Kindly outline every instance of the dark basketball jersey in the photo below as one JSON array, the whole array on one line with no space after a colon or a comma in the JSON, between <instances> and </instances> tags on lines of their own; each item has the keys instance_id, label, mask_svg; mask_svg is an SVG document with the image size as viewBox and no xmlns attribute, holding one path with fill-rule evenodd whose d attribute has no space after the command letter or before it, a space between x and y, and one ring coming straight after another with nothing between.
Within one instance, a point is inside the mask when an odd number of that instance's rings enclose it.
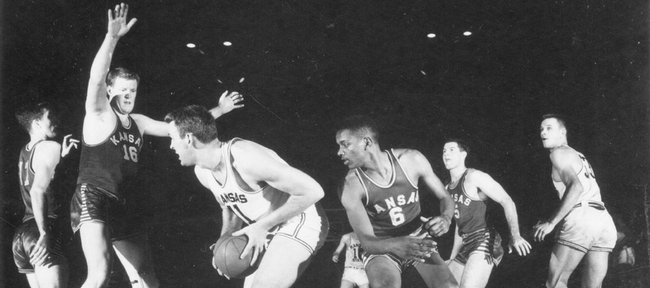
<instances>
[{"instance_id":1,"label":"dark basketball jersey","mask_svg":"<svg viewBox=\"0 0 650 288\"><path fill-rule=\"evenodd\" d=\"M33 182L35 173L32 164L33 156L38 144L45 140L41 140L34 144L32 148L28 149L27 145L21 149L19 160L19 169L20 189L23 202L25 206L25 213L23 219L23 223L34 218L34 217L30 192ZM56 219L58 210L62 206L56 202L57 197L53 194L50 186L48 185L46 193L48 209L47 210L48 214L47 217Z\"/></svg>"},{"instance_id":2,"label":"dark basketball jersey","mask_svg":"<svg viewBox=\"0 0 650 288\"><path fill-rule=\"evenodd\" d=\"M355 172L364 189L366 202L365 207L376 236L380 237L391 236L391 237L408 235L420 226L421 224L418 218L420 211L419 194L417 184L412 182L408 177L402 167L392 150L387 150L391 165L392 173L391 179L387 185L381 185L372 180L363 170L357 168Z\"/></svg>"},{"instance_id":3,"label":"dark basketball jersey","mask_svg":"<svg viewBox=\"0 0 650 288\"><path fill-rule=\"evenodd\" d=\"M129 116L130 123L129 127L124 127L118 118L115 130L104 142L94 145L89 145L84 142L82 146L80 159L79 174L77 182L79 184L87 183L95 186L115 197L119 199L123 196L120 188L124 181L134 176L137 172L138 158L142 145L142 137L138 128L134 120Z\"/></svg>"},{"instance_id":4,"label":"dark basketball jersey","mask_svg":"<svg viewBox=\"0 0 650 288\"><path fill-rule=\"evenodd\" d=\"M470 198L466 193L464 189L464 181L469 169L467 169L461 177L456 186L452 188L447 185L447 189L455 203L454 217L456 220L457 225L459 229L459 234L465 234L487 227L486 220L486 205L483 200Z\"/></svg>"}]
</instances>

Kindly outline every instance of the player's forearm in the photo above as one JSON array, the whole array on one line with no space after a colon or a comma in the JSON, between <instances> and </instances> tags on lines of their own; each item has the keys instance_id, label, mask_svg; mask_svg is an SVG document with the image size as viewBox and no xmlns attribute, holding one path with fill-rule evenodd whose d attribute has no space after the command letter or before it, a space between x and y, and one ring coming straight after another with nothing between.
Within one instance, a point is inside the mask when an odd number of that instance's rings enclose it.
<instances>
[{"instance_id":1,"label":"player's forearm","mask_svg":"<svg viewBox=\"0 0 650 288\"><path fill-rule=\"evenodd\" d=\"M89 83L92 84L102 83L105 79L105 77L109 69L113 53L117 44L119 39L111 36L107 34L104 39L100 48L93 61L90 72L90 76Z\"/></svg>"},{"instance_id":2,"label":"player's forearm","mask_svg":"<svg viewBox=\"0 0 650 288\"><path fill-rule=\"evenodd\" d=\"M47 220L48 210L47 199L46 195L45 190L37 187L33 187L30 191L32 206L34 217L36 223L40 234L42 235L47 234Z\"/></svg>"},{"instance_id":3,"label":"player's forearm","mask_svg":"<svg viewBox=\"0 0 650 288\"><path fill-rule=\"evenodd\" d=\"M512 200L509 201L505 201L499 204L501 204L504 210L505 217L509 227L511 236L512 238L521 236L520 235L518 220L518 215L516 210L516 206Z\"/></svg>"},{"instance_id":4,"label":"player's forearm","mask_svg":"<svg viewBox=\"0 0 650 288\"><path fill-rule=\"evenodd\" d=\"M117 44L118 39L107 34L98 52L93 61L91 68L88 86L86 102L86 110L89 111L99 110L105 108L107 101L105 97L105 81L106 75L110 67L113 52Z\"/></svg>"},{"instance_id":5,"label":"player's forearm","mask_svg":"<svg viewBox=\"0 0 650 288\"><path fill-rule=\"evenodd\" d=\"M214 119L216 119L220 117L225 114L227 113L225 112L224 112L221 106L217 106L213 108L209 110L209 111Z\"/></svg>"},{"instance_id":6,"label":"player's forearm","mask_svg":"<svg viewBox=\"0 0 650 288\"><path fill-rule=\"evenodd\" d=\"M566 186L566 192L563 199L562 199L560 207L554 212L548 222L554 225L556 225L572 210L574 206L578 203L579 197L582 191L582 185L578 183L573 183Z\"/></svg>"},{"instance_id":7,"label":"player's forearm","mask_svg":"<svg viewBox=\"0 0 650 288\"><path fill-rule=\"evenodd\" d=\"M291 195L283 205L260 219L258 219L256 223L268 230L280 224L301 213L321 199L324 196L321 188L320 193L317 191L313 191L313 193L306 193L298 195Z\"/></svg>"},{"instance_id":8,"label":"player's forearm","mask_svg":"<svg viewBox=\"0 0 650 288\"><path fill-rule=\"evenodd\" d=\"M454 214L454 203L451 197L445 197L441 199L440 200L440 206L441 216L445 217L449 222L450 224L452 218Z\"/></svg>"},{"instance_id":9,"label":"player's forearm","mask_svg":"<svg viewBox=\"0 0 650 288\"><path fill-rule=\"evenodd\" d=\"M227 235L225 234L229 235L236 231L240 229L242 225L242 222L234 213L230 212L229 208L225 207L222 207L223 210L222 215L222 226L220 234L220 236Z\"/></svg>"}]
</instances>

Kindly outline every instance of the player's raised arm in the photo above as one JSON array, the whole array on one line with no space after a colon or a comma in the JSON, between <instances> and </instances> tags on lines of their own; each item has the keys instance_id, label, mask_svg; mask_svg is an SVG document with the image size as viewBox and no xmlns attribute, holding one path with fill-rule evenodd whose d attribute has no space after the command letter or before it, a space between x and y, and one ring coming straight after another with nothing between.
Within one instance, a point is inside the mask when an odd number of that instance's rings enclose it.
<instances>
[{"instance_id":1,"label":"player's raised arm","mask_svg":"<svg viewBox=\"0 0 650 288\"><path fill-rule=\"evenodd\" d=\"M138 19L133 18L127 24L128 5L122 3L116 6L114 10L108 10L108 18L107 33L102 44L93 61L91 68L85 105L86 113L101 113L110 110L106 96L106 85L105 81L111 62L112 56L119 39L127 33Z\"/></svg>"},{"instance_id":2,"label":"player's raised arm","mask_svg":"<svg viewBox=\"0 0 650 288\"><path fill-rule=\"evenodd\" d=\"M467 181L472 183L491 199L498 203L503 207L505 216L510 230L511 237L509 245L509 252L512 252L513 248L521 256L527 255L530 251L531 247L529 243L520 235L518 217L516 206L512 199L498 182L497 182L489 175L481 171L475 170L471 170L466 177Z\"/></svg>"},{"instance_id":3,"label":"player's raised arm","mask_svg":"<svg viewBox=\"0 0 650 288\"><path fill-rule=\"evenodd\" d=\"M448 232L452 216L453 218L454 205L453 201L441 181L434 172L429 162L423 154L416 150L405 150L403 156L405 160L413 163L414 164L408 167L419 167L420 176L424 183L428 188L440 202L440 207L441 215L428 220L424 227L426 228L432 236L440 236Z\"/></svg>"},{"instance_id":4,"label":"player's raised arm","mask_svg":"<svg viewBox=\"0 0 650 288\"><path fill-rule=\"evenodd\" d=\"M136 122L138 126L142 130L142 134L159 137L165 137L169 136L169 123L162 121L155 120L147 116L140 114L131 114L131 116ZM210 110L211 115L216 119L228 113L233 110L245 106L241 103L243 100L243 96L235 91L231 92L225 91L220 97L218 105Z\"/></svg>"},{"instance_id":5,"label":"player's raised arm","mask_svg":"<svg viewBox=\"0 0 650 288\"><path fill-rule=\"evenodd\" d=\"M577 203L584 188L577 174L581 163L574 151L570 148L559 148L551 152L550 156L553 167L559 174L561 180L564 184L566 189L559 208L554 212L549 220L534 226L535 232L535 237L537 241L542 241L546 236L552 232L555 227L571 210Z\"/></svg>"},{"instance_id":6,"label":"player's raised arm","mask_svg":"<svg viewBox=\"0 0 650 288\"><path fill-rule=\"evenodd\" d=\"M48 206L47 199L48 188L53 177L56 167L60 160L60 154L61 146L57 142L51 141L45 141L32 148L37 149L34 153L32 161L32 165L34 172L34 178L31 188L29 192L31 197L33 214L40 234L38 239L31 253L35 260L37 265L41 265L45 261L48 254L50 236L47 228Z\"/></svg>"}]
</instances>

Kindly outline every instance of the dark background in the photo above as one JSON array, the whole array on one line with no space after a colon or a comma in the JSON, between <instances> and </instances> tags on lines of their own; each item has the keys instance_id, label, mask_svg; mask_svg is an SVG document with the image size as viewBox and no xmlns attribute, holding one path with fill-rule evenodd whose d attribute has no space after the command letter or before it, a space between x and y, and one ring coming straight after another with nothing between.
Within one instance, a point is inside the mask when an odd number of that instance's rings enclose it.
<instances>
[{"instance_id":1,"label":"dark background","mask_svg":"<svg viewBox=\"0 0 650 288\"><path fill-rule=\"evenodd\" d=\"M189 103L214 107L222 90L237 90L244 94L246 107L221 118L222 139L238 136L269 146L290 163L316 178L328 195L321 201L333 224L327 244L295 287L337 287L342 267L328 261L339 237L348 227L335 190L346 170L336 156L334 121L358 112L376 117L382 125L381 146L416 148L427 156L440 178L449 178L440 160L444 138L462 137L473 147L468 164L489 173L506 188L517 204L523 234L530 240L531 227L539 219L545 219L557 202L550 178L550 161L538 138L540 115L553 112L568 116L569 144L586 155L594 168L610 211L622 217L638 240L640 262L646 263L642 208L648 173L648 1L365 1L157 1L131 1L129 15L139 21L117 46L112 65L127 67L141 73L136 111L160 120L169 110ZM26 279L17 273L11 257L10 240L23 212L18 189L16 164L20 147L29 140L13 117L17 105L44 99L58 104L64 124L60 132L80 138L86 86L91 62L106 32L106 13L117 1L54 1L1 1L1 154L3 178L0 184L1 223L0 276L4 287L25 287ZM141 222L147 223L158 275L164 287L224 287L237 284L218 277L209 264L211 255L207 247L216 240L220 226L218 205L211 194L197 183L190 168L181 168L169 147L169 140L147 137L142 158L141 185L129 197ZM543 287L551 243L534 244L534 254L525 258L508 256L493 274L490 287ZM61 164L58 185L70 198L76 175L78 150ZM77 286L83 280L85 267L77 238L70 249L74 269L70 281ZM423 196L425 213L436 214L437 203ZM118 268L111 282L116 288L125 286ZM611 271L605 286L620 287L613 279ZM497 219L503 219L501 207L492 207ZM448 252L449 239L443 239L443 255ZM194 50L184 47L189 41L198 45ZM234 43L229 47L222 45L225 40ZM504 222L499 228L507 235ZM647 277L639 272L632 278Z\"/></svg>"}]
</instances>

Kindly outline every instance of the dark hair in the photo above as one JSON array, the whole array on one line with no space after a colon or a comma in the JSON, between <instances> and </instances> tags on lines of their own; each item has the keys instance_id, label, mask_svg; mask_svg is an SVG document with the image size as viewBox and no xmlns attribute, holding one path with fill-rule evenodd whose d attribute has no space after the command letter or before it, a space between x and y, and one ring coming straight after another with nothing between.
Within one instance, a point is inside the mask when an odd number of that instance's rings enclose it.
<instances>
[{"instance_id":1,"label":"dark hair","mask_svg":"<svg viewBox=\"0 0 650 288\"><path fill-rule=\"evenodd\" d=\"M564 115L556 114L550 113L552 114L544 114L542 117L542 121L546 120L547 119L556 119L561 126L565 128L566 128L566 123Z\"/></svg>"},{"instance_id":2,"label":"dark hair","mask_svg":"<svg viewBox=\"0 0 650 288\"><path fill-rule=\"evenodd\" d=\"M356 133L361 132L365 132L375 141L373 142L379 143L379 138L380 134L379 132L377 123L371 118L367 116L361 115L354 115L345 118L337 123L337 132L344 130L349 130Z\"/></svg>"},{"instance_id":3,"label":"dark hair","mask_svg":"<svg viewBox=\"0 0 650 288\"><path fill-rule=\"evenodd\" d=\"M182 137L191 132L197 139L203 143L208 143L218 138L218 133L216 123L211 113L204 107L197 105L190 105L172 111L165 116L165 121L169 123L173 121L178 129L180 136Z\"/></svg>"},{"instance_id":4,"label":"dark hair","mask_svg":"<svg viewBox=\"0 0 650 288\"><path fill-rule=\"evenodd\" d=\"M458 146L460 151L464 151L468 153L469 155L470 149L470 148L468 144L464 140L456 138L450 138L445 141L444 144L451 143L456 143Z\"/></svg>"},{"instance_id":5,"label":"dark hair","mask_svg":"<svg viewBox=\"0 0 650 288\"><path fill-rule=\"evenodd\" d=\"M53 106L46 102L41 102L36 104L29 104L19 108L15 115L16 118L20 125L29 133L31 128L31 123L35 120L40 119L47 111L51 111L50 112L49 118L53 125L56 125L57 123L56 119L53 114Z\"/></svg>"},{"instance_id":6,"label":"dark hair","mask_svg":"<svg viewBox=\"0 0 650 288\"><path fill-rule=\"evenodd\" d=\"M111 69L108 73L106 77L106 85L109 86L113 85L114 82L117 77L125 79L134 80L139 83L140 82L140 78L138 74L127 69L122 67L116 67L118 68Z\"/></svg>"}]
</instances>

